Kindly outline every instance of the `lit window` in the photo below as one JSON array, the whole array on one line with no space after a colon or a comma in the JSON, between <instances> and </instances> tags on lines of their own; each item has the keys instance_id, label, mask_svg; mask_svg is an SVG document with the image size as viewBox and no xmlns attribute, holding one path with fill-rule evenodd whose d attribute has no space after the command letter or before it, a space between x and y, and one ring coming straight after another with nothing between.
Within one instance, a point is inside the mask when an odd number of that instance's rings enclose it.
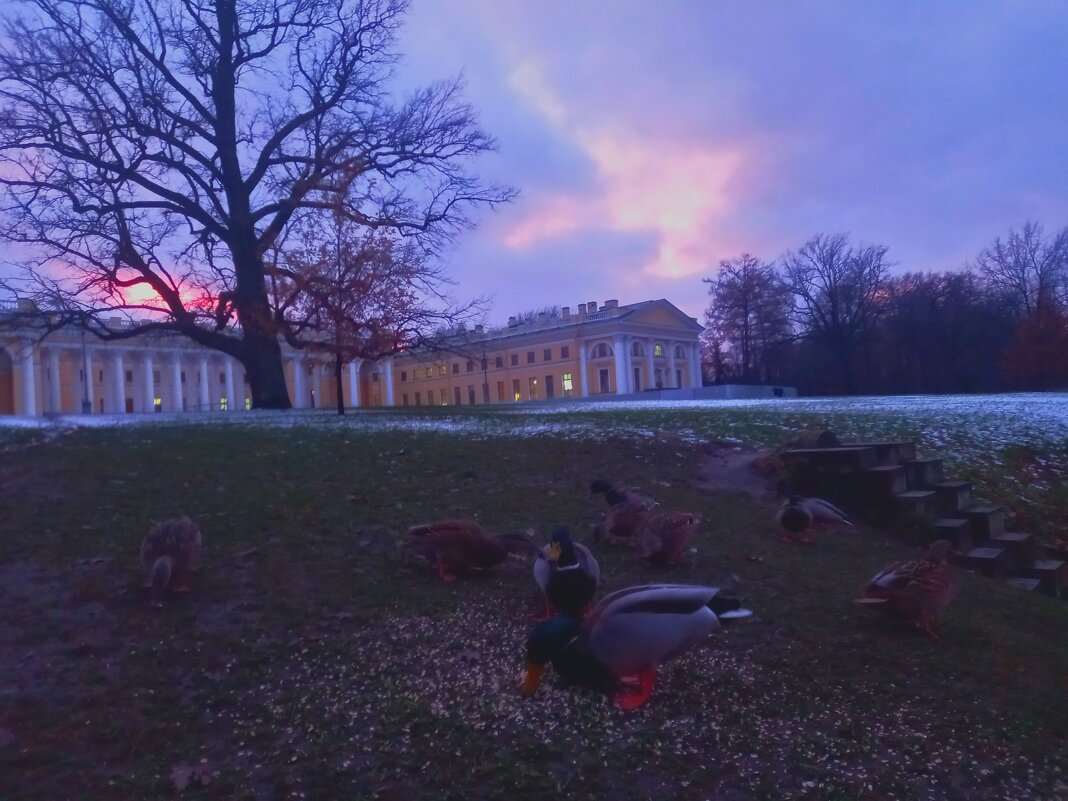
<instances>
[{"instance_id":1,"label":"lit window","mask_svg":"<svg viewBox=\"0 0 1068 801\"><path fill-rule=\"evenodd\" d=\"M537 392L538 378L530 378L528 382L529 390L529 398L533 400L538 398Z\"/></svg>"},{"instance_id":2,"label":"lit window","mask_svg":"<svg viewBox=\"0 0 1068 801\"><path fill-rule=\"evenodd\" d=\"M223 411L228 411L228 399L225 397L221 397L219 402L220 410Z\"/></svg>"},{"instance_id":3,"label":"lit window","mask_svg":"<svg viewBox=\"0 0 1068 801\"><path fill-rule=\"evenodd\" d=\"M445 364L441 364L439 368L439 374L443 376L447 374L447 368ZM458 364L457 367L458 369Z\"/></svg>"},{"instance_id":4,"label":"lit window","mask_svg":"<svg viewBox=\"0 0 1068 801\"><path fill-rule=\"evenodd\" d=\"M440 405L447 405L447 397L445 388L440 388Z\"/></svg>"},{"instance_id":5,"label":"lit window","mask_svg":"<svg viewBox=\"0 0 1068 801\"><path fill-rule=\"evenodd\" d=\"M245 401L245 410L247 411L251 410L251 398L246 396Z\"/></svg>"},{"instance_id":6,"label":"lit window","mask_svg":"<svg viewBox=\"0 0 1068 801\"><path fill-rule=\"evenodd\" d=\"M512 383L513 395L514 402L521 400L520 380L514 379Z\"/></svg>"},{"instance_id":7,"label":"lit window","mask_svg":"<svg viewBox=\"0 0 1068 801\"><path fill-rule=\"evenodd\" d=\"M572 396L573 384L572 373L563 373L562 380L562 386L565 396Z\"/></svg>"},{"instance_id":8,"label":"lit window","mask_svg":"<svg viewBox=\"0 0 1068 801\"><path fill-rule=\"evenodd\" d=\"M663 357L663 346L659 343L654 345L654 357Z\"/></svg>"},{"instance_id":9,"label":"lit window","mask_svg":"<svg viewBox=\"0 0 1068 801\"><path fill-rule=\"evenodd\" d=\"M154 412L162 412L162 398L156 397L153 401Z\"/></svg>"}]
</instances>

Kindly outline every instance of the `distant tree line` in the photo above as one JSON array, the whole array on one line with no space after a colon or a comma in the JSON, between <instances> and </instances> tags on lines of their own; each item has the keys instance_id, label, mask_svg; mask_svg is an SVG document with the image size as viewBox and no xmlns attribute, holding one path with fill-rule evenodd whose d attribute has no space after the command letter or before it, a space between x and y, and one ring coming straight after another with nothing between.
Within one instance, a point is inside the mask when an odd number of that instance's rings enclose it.
<instances>
[{"instance_id":1,"label":"distant tree line","mask_svg":"<svg viewBox=\"0 0 1068 801\"><path fill-rule=\"evenodd\" d=\"M1068 228L1048 235L1038 223L1030 222L995 240L959 271L891 274L885 245L852 245L847 235L818 235L772 262L746 254L721 262L717 277L704 279L710 294L703 337L705 381L796 385L802 394L958 393L1068 388Z\"/></svg>"}]
</instances>

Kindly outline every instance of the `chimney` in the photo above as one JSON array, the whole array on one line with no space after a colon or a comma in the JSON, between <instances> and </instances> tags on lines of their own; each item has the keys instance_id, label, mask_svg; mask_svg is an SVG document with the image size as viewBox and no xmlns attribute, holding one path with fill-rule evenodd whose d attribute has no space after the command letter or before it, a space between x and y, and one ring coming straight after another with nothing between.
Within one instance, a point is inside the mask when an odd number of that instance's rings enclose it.
<instances>
[{"instance_id":1,"label":"chimney","mask_svg":"<svg viewBox=\"0 0 1068 801\"><path fill-rule=\"evenodd\" d=\"M597 301L591 301L587 303L587 309L589 314L596 313L597 309Z\"/></svg>"},{"instance_id":2,"label":"chimney","mask_svg":"<svg viewBox=\"0 0 1068 801\"><path fill-rule=\"evenodd\" d=\"M561 308L561 318L570 318L570 307L565 306Z\"/></svg>"},{"instance_id":3,"label":"chimney","mask_svg":"<svg viewBox=\"0 0 1068 801\"><path fill-rule=\"evenodd\" d=\"M577 309L578 307L578 314L581 316L585 316L587 312L587 307L585 303L579 303Z\"/></svg>"},{"instance_id":4,"label":"chimney","mask_svg":"<svg viewBox=\"0 0 1068 801\"><path fill-rule=\"evenodd\" d=\"M618 308L619 304L618 299L611 299L605 301L604 306L603 305L604 310L614 309Z\"/></svg>"},{"instance_id":5,"label":"chimney","mask_svg":"<svg viewBox=\"0 0 1068 801\"><path fill-rule=\"evenodd\" d=\"M514 316L510 316L508 320L508 327L510 328L518 326L518 319Z\"/></svg>"}]
</instances>

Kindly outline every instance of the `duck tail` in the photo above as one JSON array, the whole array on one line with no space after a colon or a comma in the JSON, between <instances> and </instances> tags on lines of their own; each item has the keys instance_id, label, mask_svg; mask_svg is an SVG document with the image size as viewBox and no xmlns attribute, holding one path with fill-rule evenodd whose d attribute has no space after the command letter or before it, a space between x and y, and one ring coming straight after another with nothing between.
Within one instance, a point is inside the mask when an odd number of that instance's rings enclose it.
<instances>
[{"instance_id":1,"label":"duck tail","mask_svg":"<svg viewBox=\"0 0 1068 801\"><path fill-rule=\"evenodd\" d=\"M722 621L728 621L740 618L748 617L752 615L752 611L742 607L740 599L734 596L720 592L717 592L707 603L708 608Z\"/></svg>"},{"instance_id":2,"label":"duck tail","mask_svg":"<svg viewBox=\"0 0 1068 801\"><path fill-rule=\"evenodd\" d=\"M157 558L153 564L151 571L151 602L153 606L162 606L163 593L170 582L173 571L173 558L168 555L164 555Z\"/></svg>"}]
</instances>

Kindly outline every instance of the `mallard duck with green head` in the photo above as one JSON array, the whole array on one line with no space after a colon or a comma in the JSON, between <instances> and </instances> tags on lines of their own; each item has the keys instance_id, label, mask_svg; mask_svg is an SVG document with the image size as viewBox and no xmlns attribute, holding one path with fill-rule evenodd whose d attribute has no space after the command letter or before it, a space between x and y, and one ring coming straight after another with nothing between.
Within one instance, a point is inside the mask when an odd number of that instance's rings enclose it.
<instances>
[{"instance_id":1,"label":"mallard duck with green head","mask_svg":"<svg viewBox=\"0 0 1068 801\"><path fill-rule=\"evenodd\" d=\"M682 654L729 621L752 615L736 598L717 588L691 585L655 584L622 589L603 598L583 623L570 616L558 616L534 626L528 637L526 647L526 672L520 691L525 695L534 695L540 683L546 664L550 664L565 683L586 687L609 694L620 708L628 710L642 706L652 694L659 665Z\"/></svg>"},{"instance_id":2,"label":"mallard duck with green head","mask_svg":"<svg viewBox=\"0 0 1068 801\"><path fill-rule=\"evenodd\" d=\"M587 547L574 541L568 529L560 526L553 531L549 542L538 554L533 567L534 578L545 598L545 619L552 618L554 611L573 617L581 617L592 601L600 582L600 570L597 560Z\"/></svg>"}]
</instances>

